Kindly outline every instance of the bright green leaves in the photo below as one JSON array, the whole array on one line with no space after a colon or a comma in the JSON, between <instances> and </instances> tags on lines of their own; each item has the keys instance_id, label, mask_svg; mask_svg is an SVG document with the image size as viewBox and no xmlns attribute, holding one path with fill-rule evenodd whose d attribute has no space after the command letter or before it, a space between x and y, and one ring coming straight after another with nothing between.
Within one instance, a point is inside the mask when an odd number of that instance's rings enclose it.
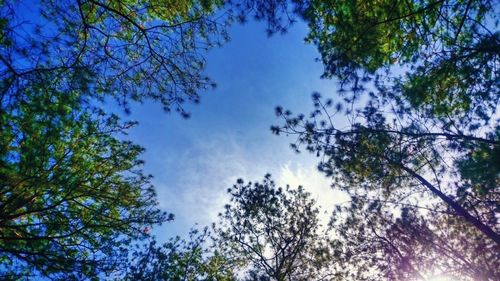
<instances>
[{"instance_id":1,"label":"bright green leaves","mask_svg":"<svg viewBox=\"0 0 500 281\"><path fill-rule=\"evenodd\" d=\"M183 20L188 20L202 15L202 13L211 13L215 11L215 9L219 7L223 4L222 1L206 0L186 0L182 1L168 0L154 0L152 1L148 1L146 5L149 13L153 16L166 21L171 21L174 19L179 18Z\"/></svg>"},{"instance_id":2,"label":"bright green leaves","mask_svg":"<svg viewBox=\"0 0 500 281\"><path fill-rule=\"evenodd\" d=\"M87 109L82 105L79 95L74 92L62 93L55 91L47 91L47 87L35 87L26 91L24 95L13 102L8 99L2 100L1 122L0 179L0 233L1 258L15 259L15 266L4 268L12 277L17 274L40 275L55 279L80 276L90 277L114 268L113 263L123 258L124 251L119 247L129 239L143 236L140 228L165 221L165 215L155 208L155 195L149 183L149 177L141 172L138 158L142 151L140 147L129 142L117 139L116 135L125 131L132 123L123 123L115 116L108 116L100 111Z\"/></svg>"},{"instance_id":3,"label":"bright green leaves","mask_svg":"<svg viewBox=\"0 0 500 281\"><path fill-rule=\"evenodd\" d=\"M82 5L83 10L86 14L88 23L92 24L103 23L109 19L101 12L108 10L116 15L117 18L121 17L121 22L125 28L133 29L137 27L145 29L156 22L161 21L172 25L172 29L176 23L177 24L189 21L197 21L201 17L213 12L224 3L220 1L208 0L198 1L200 0L184 0L180 1L170 0L154 0L150 1L138 0L125 0L121 1L102 2L98 1L89 1L87 5Z\"/></svg>"},{"instance_id":4,"label":"bright green leaves","mask_svg":"<svg viewBox=\"0 0 500 281\"><path fill-rule=\"evenodd\" d=\"M361 85L375 77L380 96L389 96L398 100L403 108L408 104L417 110L424 106L428 114L435 117L462 114L472 114L487 121L498 103L498 73L497 69L499 49L498 24L493 1L433 1L421 0L400 2L392 0L370 1L311 1L294 1L297 12L307 21L310 30L306 40L316 45L321 56L325 68L324 77L336 77L357 92L365 88ZM279 19L278 10L270 10L269 15Z\"/></svg>"},{"instance_id":5,"label":"bright green leaves","mask_svg":"<svg viewBox=\"0 0 500 281\"><path fill-rule=\"evenodd\" d=\"M429 9L429 7L421 7L427 3L413 2L401 2L389 0L385 1L312 1L310 7L306 10L305 17L311 29L307 40L316 44L321 52L326 69L326 76L336 75L346 77L344 71L353 71L359 68L363 68L372 74L381 67L391 65L398 61L408 61L416 50L421 40L417 36L418 32L417 27L424 21L429 21L430 15L426 18L415 16L415 11L422 9Z\"/></svg>"},{"instance_id":6,"label":"bright green leaves","mask_svg":"<svg viewBox=\"0 0 500 281\"><path fill-rule=\"evenodd\" d=\"M149 3L147 10L152 16L166 21L170 21L175 18L179 17L184 19L188 17L189 11L192 5L191 1L184 1L162 0L154 0Z\"/></svg>"}]
</instances>

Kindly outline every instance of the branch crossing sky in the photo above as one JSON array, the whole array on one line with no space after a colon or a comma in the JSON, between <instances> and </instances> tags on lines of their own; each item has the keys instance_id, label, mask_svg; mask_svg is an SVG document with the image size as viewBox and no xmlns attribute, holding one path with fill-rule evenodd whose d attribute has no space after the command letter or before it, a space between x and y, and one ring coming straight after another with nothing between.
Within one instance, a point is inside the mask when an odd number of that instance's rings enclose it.
<instances>
[{"instance_id":1,"label":"branch crossing sky","mask_svg":"<svg viewBox=\"0 0 500 281\"><path fill-rule=\"evenodd\" d=\"M262 24L251 23L243 25L234 25L230 30L231 40L221 48L214 49L208 54L206 74L218 84L216 89L202 94L201 104L186 107L192 116L186 121L175 113L165 114L157 104L151 103L135 106L127 118L139 121L139 125L131 131L129 138L147 149L143 157L146 162L145 171L153 175L161 208L176 215L175 221L156 228L154 232L161 240L176 235L185 236L189 229L197 223L202 227L215 221L227 200L226 191L239 177L247 181L260 181L266 173L271 173L275 181L282 186L289 184L294 187L300 184L310 191L324 210L330 211L332 203L348 200L345 196L329 189L330 181L316 171L317 159L306 152L295 154L288 145L296 139L292 136L275 136L270 133L270 126L282 122L274 115L274 108L279 105L298 113L309 113L312 108L311 94L315 91L333 97L337 85L335 81L320 79L323 65L315 60L318 56L314 46L303 43L307 31L305 25L298 23L285 34L268 37Z\"/></svg>"}]
</instances>

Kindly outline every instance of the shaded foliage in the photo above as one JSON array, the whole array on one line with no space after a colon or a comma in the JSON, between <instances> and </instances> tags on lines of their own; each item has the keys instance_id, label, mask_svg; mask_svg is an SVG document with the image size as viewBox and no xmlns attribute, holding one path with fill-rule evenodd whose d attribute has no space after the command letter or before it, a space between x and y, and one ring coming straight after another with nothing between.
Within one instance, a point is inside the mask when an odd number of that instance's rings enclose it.
<instances>
[{"instance_id":1,"label":"shaded foliage","mask_svg":"<svg viewBox=\"0 0 500 281\"><path fill-rule=\"evenodd\" d=\"M370 198L380 203L378 208L367 208L362 204L353 204L333 217L339 221L350 215L349 223L333 226L342 234L337 242L346 251L344 264L356 264L355 268L344 268L346 276L354 280L401 280L425 278L427 268L440 272L449 272L458 280L494 280L498 278L498 250L500 239L498 224L500 167L496 161L499 147L497 106L499 102L498 64L500 45L498 26L498 12L493 1L274 1L276 5L253 1L254 7L277 32L290 24L282 15L292 11L309 25L309 33L306 40L316 45L325 69L323 78L338 78L341 88L335 101L313 94L314 109L310 115L296 114L278 107L276 113L283 120L282 124L271 128L275 134L296 135L298 140L290 146L297 152L304 149L320 157L319 170L333 178L333 186L349 193L354 198ZM387 233L390 228L403 229L400 222L407 217L408 229L398 233ZM399 258L391 244L403 249ZM402 263L412 258L413 269ZM354 253L362 253L358 259L349 259ZM399 210L403 213L400 218L394 217ZM372 227L376 233L365 232ZM452 252L447 253L440 245Z\"/></svg>"},{"instance_id":2,"label":"shaded foliage","mask_svg":"<svg viewBox=\"0 0 500 281\"><path fill-rule=\"evenodd\" d=\"M314 95L316 109L308 119L301 115L293 116L290 111L277 110L278 115L284 118L286 124L282 127L272 127L275 133L297 134L299 143L291 145L296 151L301 144L308 150L323 157L318 169L335 179L333 185L347 191L360 188L365 192L378 191L380 196L391 197L396 201L405 199L408 194L419 194L424 197L430 194L448 204L457 214L473 225L498 244L500 242L497 229L498 195L495 188L488 189L472 188L471 182L477 182L483 178L498 181L497 167L493 165L476 173L471 179L469 170L474 170L476 163L469 158L481 147L493 152L499 145L499 140L495 138L483 138L452 130L441 131L439 125L410 112L400 118L396 117L392 120L387 120L386 115L378 111L378 105L372 100L364 107L354 112L348 129L338 129L332 120L334 114L340 110L341 106L330 110L334 103L328 101L324 102L319 95ZM484 161L490 158L483 153Z\"/></svg>"},{"instance_id":3,"label":"shaded foliage","mask_svg":"<svg viewBox=\"0 0 500 281\"><path fill-rule=\"evenodd\" d=\"M335 258L334 264L336 273L341 276L340 280L431 280L440 276L452 280L497 280L499 276L498 268L500 261L498 253L498 247L482 237L481 233L473 228L464 228L463 222L459 219L443 205L433 205L432 209L424 209L420 206L408 204L403 206L398 202L391 202L375 196L363 196L353 195L351 201L347 204L337 206L331 222L331 226L337 238L332 245Z\"/></svg>"},{"instance_id":4,"label":"shaded foliage","mask_svg":"<svg viewBox=\"0 0 500 281\"><path fill-rule=\"evenodd\" d=\"M123 280L142 280L189 281L194 280L217 281L226 281L235 280L230 262L215 249L215 251L206 246L209 235L207 228L201 231L192 230L189 235L189 240L182 240L178 237L173 238L159 247L153 239L142 248L135 250L132 255L132 261L129 261L130 266Z\"/></svg>"}]
</instances>

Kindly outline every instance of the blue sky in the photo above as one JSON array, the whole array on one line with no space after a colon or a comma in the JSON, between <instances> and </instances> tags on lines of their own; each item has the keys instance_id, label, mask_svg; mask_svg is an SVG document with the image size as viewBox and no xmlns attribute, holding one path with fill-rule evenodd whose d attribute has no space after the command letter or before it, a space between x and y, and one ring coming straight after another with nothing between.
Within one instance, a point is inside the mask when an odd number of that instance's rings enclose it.
<instances>
[{"instance_id":1,"label":"blue sky","mask_svg":"<svg viewBox=\"0 0 500 281\"><path fill-rule=\"evenodd\" d=\"M312 109L311 92L318 91L325 95L333 95L337 86L336 81L320 79L322 64L315 61L318 55L314 47L303 42L307 30L304 24L296 24L287 34L267 37L263 24L253 22L245 25L235 25L230 29L231 41L221 48L213 49L208 55L206 72L218 85L216 89L202 94L201 104L188 106L192 118L185 120L174 113L165 114L158 104L150 103L135 105L129 118L141 122L131 131L129 137L147 149L143 157L146 162L144 171L153 174L161 208L176 215L176 220L155 229L154 233L162 240L174 235L185 235L191 227L197 223L201 226L210 224L227 201L226 190L239 178L251 181L261 180L268 171L280 185L304 185L326 210L335 202L342 201L345 197L330 190L329 180L315 170L317 159L306 153L296 154L288 147L295 137L275 136L271 134L269 126L281 122L274 115L275 106L280 105L295 112L307 113Z\"/></svg>"},{"instance_id":2,"label":"blue sky","mask_svg":"<svg viewBox=\"0 0 500 281\"><path fill-rule=\"evenodd\" d=\"M176 220L155 229L155 234L162 240L175 235L183 236L197 223L201 226L212 224L227 201L226 190L240 178L249 181L260 181L266 173L271 173L279 185L304 185L327 211L334 202L346 200L346 196L330 191L330 181L316 171L317 159L306 153L298 155L289 148L289 143L294 141L295 137L275 136L270 133L270 126L278 124L282 121L275 117L274 108L278 105L297 113L309 113L312 109L311 95L314 90L333 98L337 85L336 81L319 79L323 69L322 63L314 61L319 56L314 46L303 43L308 27L299 22L283 35L267 36L264 24L251 20L245 25L233 24L229 31L232 40L222 47L213 49L207 55L206 75L217 83L217 89L203 93L200 105L186 105L192 117L186 121L176 113L165 113L158 103L132 104L132 114L123 118L139 121L139 125L129 132L128 138L147 149L144 155L146 173L153 174L160 206L164 210L175 214ZM19 20L26 18L31 23L36 22L38 14L37 5L30 5L22 1L18 7L21 11ZM113 101L107 104L109 111L122 112Z\"/></svg>"}]
</instances>

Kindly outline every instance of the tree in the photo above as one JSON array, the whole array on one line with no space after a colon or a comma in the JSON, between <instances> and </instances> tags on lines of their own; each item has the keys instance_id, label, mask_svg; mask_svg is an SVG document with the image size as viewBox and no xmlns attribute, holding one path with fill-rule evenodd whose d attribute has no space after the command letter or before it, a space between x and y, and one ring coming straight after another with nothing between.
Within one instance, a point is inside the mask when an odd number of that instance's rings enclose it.
<instances>
[{"instance_id":1,"label":"tree","mask_svg":"<svg viewBox=\"0 0 500 281\"><path fill-rule=\"evenodd\" d=\"M303 13L311 29L308 39L318 46L325 66L325 76L329 77L333 76L354 81L355 89L359 76L368 78L374 74L378 84L386 79L393 91L383 90L379 94L387 94L389 98L403 98L414 108L422 107L431 116L443 116L471 112L480 117L488 119L488 113L495 109L498 102L498 74L494 65L498 62L499 40L496 23L497 17L493 1L414 1L401 2L389 0L380 2L372 1L328 1L313 1ZM404 75L389 75L385 79L379 70L389 70L394 66L404 69Z\"/></svg>"},{"instance_id":2,"label":"tree","mask_svg":"<svg viewBox=\"0 0 500 281\"><path fill-rule=\"evenodd\" d=\"M482 146L492 150L499 145L499 141L493 136L482 138L461 133L433 131L437 126L416 115L407 114L398 120L397 116L389 124L384 115L377 111L378 104L370 102L364 109L357 111L358 117L351 124L351 128L346 130L337 129L327 108L332 102L323 103L319 96L315 96L316 110L309 121L302 114L292 118L290 113L278 109L277 113L286 120L283 127L272 127L275 133L283 132L297 134L299 143L304 143L308 150L324 155L324 160L319 165L320 170L331 176L335 176L335 185L345 190L361 185L368 190L379 190L386 197L394 196L398 199L410 193L429 193L445 202L456 214L485 234L488 238L498 244L500 240L496 226L496 218L498 195L491 186L477 189L470 183L472 179L462 176L457 166L466 165L473 149ZM397 123L404 118L410 119L407 124ZM325 120L315 120L321 114L325 115ZM465 207L460 203L470 201ZM483 173L491 173L491 170L484 170ZM449 196L447 192L455 194Z\"/></svg>"},{"instance_id":3,"label":"tree","mask_svg":"<svg viewBox=\"0 0 500 281\"><path fill-rule=\"evenodd\" d=\"M497 280L499 276L498 268L500 261L495 245L484 239L478 230L470 227L464 227L463 222L452 213L447 212L445 207L441 204L433 209L427 209L423 213L421 207L414 205L403 205L363 196L352 196L352 200L345 204L337 206L330 225L336 238L332 249L334 260L335 272L341 276L340 280L413 280L417 281L430 280L438 276L446 277L446 280L461 280L465 281L480 280Z\"/></svg>"},{"instance_id":4,"label":"tree","mask_svg":"<svg viewBox=\"0 0 500 281\"><path fill-rule=\"evenodd\" d=\"M211 87L213 83L201 73L204 66L203 51L226 40L224 15L215 15L215 9L221 5L220 1L199 1L195 0L175 1L142 1L130 0L108 2L95 0L57 1L39 1L26 6L7 0L2 2L0 11L1 25L0 76L2 94L21 95L25 89L44 81L57 81L58 91L77 91L92 98L102 99L110 95L128 110L129 101L142 101L148 98L158 101L167 110L175 109L186 115L181 105L186 100L199 101L198 91Z\"/></svg>"},{"instance_id":5,"label":"tree","mask_svg":"<svg viewBox=\"0 0 500 281\"><path fill-rule=\"evenodd\" d=\"M123 280L150 280L179 281L183 280L188 281L200 280L213 281L227 281L236 280L233 274L230 262L216 250L212 251L212 249L205 246L210 234L206 228L202 231L192 230L189 235L189 240L182 240L178 237L171 239L166 243L161 246L157 246L154 239L143 248L139 248L133 252L133 259L129 262L130 266Z\"/></svg>"},{"instance_id":6,"label":"tree","mask_svg":"<svg viewBox=\"0 0 500 281\"><path fill-rule=\"evenodd\" d=\"M218 1L48 1L39 1L27 4L7 0L0 2L0 158L0 259L5 279L25 276L29 278L44 277L51 279L82 279L105 275L122 263L127 254L126 247L132 240L146 236L143 230L171 218L157 209L155 195L148 176L140 170L142 148L120 137L134 123L125 123L99 109L99 101L109 97L115 98L127 111L129 101L141 101L150 98L160 102L166 110L177 109L182 115L187 116L181 105L186 100L199 101L198 91L210 87L211 82L201 74L204 63L202 51L225 40L225 20L213 13L222 3Z\"/></svg>"},{"instance_id":7,"label":"tree","mask_svg":"<svg viewBox=\"0 0 500 281\"><path fill-rule=\"evenodd\" d=\"M363 85L375 78L376 83L391 87L391 91L385 90L378 93L392 99L402 99L414 107L419 107L431 115L440 116L453 115L466 112L472 112L483 119L489 119L499 100L496 64L498 60L499 48L498 17L494 1L427 0L401 1L390 0L376 1L346 1L300 0L288 1L278 0L272 1L246 0L236 6L242 15L253 13L259 19L267 21L269 32L284 31L299 16L308 24L309 33L305 40L316 45L320 54L325 70L323 77L339 79L344 86L349 86L357 94L367 89Z\"/></svg>"},{"instance_id":8,"label":"tree","mask_svg":"<svg viewBox=\"0 0 500 281\"><path fill-rule=\"evenodd\" d=\"M313 99L316 107L309 120L302 114L292 118L289 112L278 108L277 113L285 118L285 125L273 127L273 131L299 135L298 143L305 143L307 149L324 156L320 169L330 175L342 175L341 182L370 184L371 188L383 187L387 191L387 183L404 187L409 184L401 184L401 179L410 179L446 203L460 216L498 244L500 239L496 225L496 212L497 193L493 191L497 186L500 167L494 159L499 145L497 121L493 119L498 103L498 74L495 66L498 62L499 41L497 32L490 30L496 27L496 16L491 1L412 1L408 2L386 1L379 2L351 1L292 1L295 5L294 11L304 18L310 27L309 40L317 45L325 66L325 77L338 77L342 86L351 85L350 93L341 88L344 103L329 111L333 104L332 100L322 101L317 94ZM258 12L265 14L271 28L279 29L283 27L279 15L289 10L280 5L265 5L255 0ZM341 111L349 118L351 129L340 130L332 116ZM490 167L479 171L471 167L479 162ZM442 189L443 179L450 179L447 190ZM474 202L464 207L465 200ZM369 93L368 97L361 98L362 93ZM359 101L369 100L365 106ZM466 208L480 205L473 210ZM472 175L471 171L482 174ZM273 10L265 7L278 7Z\"/></svg>"},{"instance_id":9,"label":"tree","mask_svg":"<svg viewBox=\"0 0 500 281\"><path fill-rule=\"evenodd\" d=\"M326 236L321 233L318 217L319 210L314 207L314 202L303 188L293 189L289 187L277 189L269 174L267 174L262 183L244 183L241 179L228 191L231 196L231 201L225 208L224 214L220 214L220 223L216 227L219 244L224 246L223 253L237 265L242 270L246 269L246 277L250 280L314 280L322 278L327 278L326 265L329 259Z\"/></svg>"},{"instance_id":10,"label":"tree","mask_svg":"<svg viewBox=\"0 0 500 281\"><path fill-rule=\"evenodd\" d=\"M384 214L401 211L401 215L422 216L428 227L417 227L421 219L414 219L413 231L429 240L406 240L401 236L388 236L395 242L422 247L437 237L443 237L438 231L444 228L448 234L444 240L454 245L465 244L485 259L492 270L483 267L480 262L470 262L459 269L463 262L449 263L443 266L450 270L459 270L470 279L478 278L488 280L497 278L498 250L500 239L498 224L498 191L500 168L497 155L500 144L497 113L499 101L498 84L499 43L498 14L492 1L279 1L272 4L259 1L247 1L259 19L266 20L271 31L280 31L288 27L291 12L304 19L310 28L306 40L317 46L325 69L323 77L339 79L341 87L335 101L321 98L319 94L313 94L314 111L308 116L277 108L276 114L284 120L282 125L272 127L273 133L295 135L298 139L291 147L298 152L302 147L322 158L318 169L333 178L333 186L349 193L355 198L366 198L377 201L383 206ZM372 223L369 219L372 209L366 209L357 218L360 224L346 224L344 229L352 227L349 238L358 241L349 245L357 250L377 247L363 243L366 227ZM387 255L378 261L368 258L367 264L391 266L393 260ZM443 251L433 246L426 254L432 257L444 255ZM487 272L486 277L469 274L471 270ZM396 218L384 221L390 226L397 226ZM360 213L359 206L355 205L350 211ZM363 274L365 268L359 267L357 273ZM380 222L376 226L384 229L385 225ZM405 206L416 206L403 212ZM361 251L369 255L371 250ZM394 275L384 277L393 280Z\"/></svg>"},{"instance_id":11,"label":"tree","mask_svg":"<svg viewBox=\"0 0 500 281\"><path fill-rule=\"evenodd\" d=\"M106 114L99 110L84 110L79 94L74 92L47 91L47 85L32 87L19 97L3 96L1 100L0 119L0 257L2 277L8 279L44 277L57 280L93 278L101 274L107 274L121 265L126 254L126 245L131 241L145 236L144 228L172 218L157 209L154 190L150 183L150 176L144 174L140 168L142 161L138 159L143 149L135 144L117 138L135 123L123 123L115 116Z\"/></svg>"}]
</instances>

